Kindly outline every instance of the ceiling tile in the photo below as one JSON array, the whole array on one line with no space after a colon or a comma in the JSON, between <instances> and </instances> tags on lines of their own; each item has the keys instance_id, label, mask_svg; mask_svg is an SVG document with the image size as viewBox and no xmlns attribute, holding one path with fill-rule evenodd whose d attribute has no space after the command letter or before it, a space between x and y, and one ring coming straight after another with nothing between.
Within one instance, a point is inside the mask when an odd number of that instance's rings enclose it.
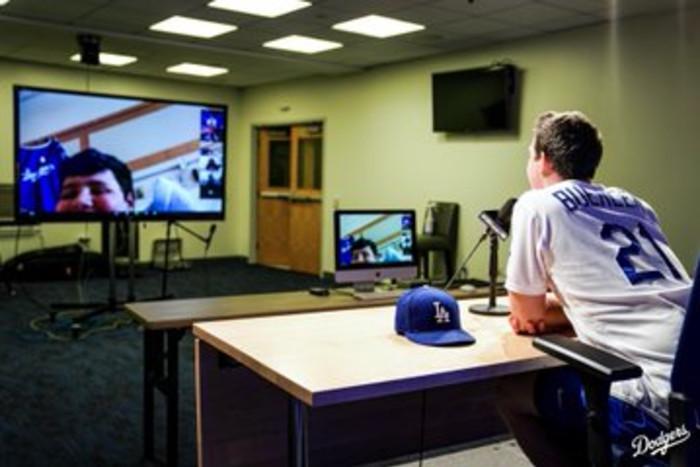
<instances>
[{"instance_id":1,"label":"ceiling tile","mask_svg":"<svg viewBox=\"0 0 700 467\"><path fill-rule=\"evenodd\" d=\"M31 19L48 20L55 22L68 23L75 21L81 17L108 4L109 0L87 0L83 1L55 0L50 3L51 7L47 8L47 2L43 0L17 0L9 3L2 8L2 14L16 15Z\"/></svg>"},{"instance_id":2,"label":"ceiling tile","mask_svg":"<svg viewBox=\"0 0 700 467\"><path fill-rule=\"evenodd\" d=\"M498 11L509 9L525 3L529 3L529 0L498 0L478 1L470 2L466 0L441 0L430 3L436 7L473 15L485 15L494 13Z\"/></svg>"},{"instance_id":3,"label":"ceiling tile","mask_svg":"<svg viewBox=\"0 0 700 467\"><path fill-rule=\"evenodd\" d=\"M473 17L463 19L447 24L441 25L440 28L450 32L466 36L472 36L485 34L506 29L513 25L487 18Z\"/></svg>"},{"instance_id":4,"label":"ceiling tile","mask_svg":"<svg viewBox=\"0 0 700 467\"><path fill-rule=\"evenodd\" d=\"M417 5L406 8L399 11L392 12L391 17L402 20L413 22L427 26L429 28L434 25L454 21L458 14L454 11L433 7L431 2L430 4Z\"/></svg>"},{"instance_id":5,"label":"ceiling tile","mask_svg":"<svg viewBox=\"0 0 700 467\"><path fill-rule=\"evenodd\" d=\"M611 4L610 0L537 0L537 2L541 4L554 6L586 13L598 12L607 8Z\"/></svg>"},{"instance_id":6,"label":"ceiling tile","mask_svg":"<svg viewBox=\"0 0 700 467\"><path fill-rule=\"evenodd\" d=\"M551 22L556 22L557 20L573 16L572 11L557 7L540 4L523 4L507 10L503 10L491 16L486 16L501 21L525 27L529 26L536 23Z\"/></svg>"},{"instance_id":7,"label":"ceiling tile","mask_svg":"<svg viewBox=\"0 0 700 467\"><path fill-rule=\"evenodd\" d=\"M324 0L323 5L339 10L357 14L357 16L362 16L372 14L385 14L394 11L398 11L422 3L426 3L426 0L383 0L379 1L375 0Z\"/></svg>"}]
</instances>

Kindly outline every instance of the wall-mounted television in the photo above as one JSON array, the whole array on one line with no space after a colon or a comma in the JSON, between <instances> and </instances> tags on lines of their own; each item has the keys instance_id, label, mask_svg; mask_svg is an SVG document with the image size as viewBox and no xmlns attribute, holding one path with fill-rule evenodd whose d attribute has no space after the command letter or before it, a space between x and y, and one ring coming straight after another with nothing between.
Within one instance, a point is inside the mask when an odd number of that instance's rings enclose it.
<instances>
[{"instance_id":1,"label":"wall-mounted television","mask_svg":"<svg viewBox=\"0 0 700 467\"><path fill-rule=\"evenodd\" d=\"M514 65L500 65L496 66L436 73L432 75L433 132L462 133L508 133L517 132L519 123L519 94L518 89L519 71Z\"/></svg>"},{"instance_id":2,"label":"wall-mounted television","mask_svg":"<svg viewBox=\"0 0 700 467\"><path fill-rule=\"evenodd\" d=\"M18 219L26 221L101 221L130 216L144 220L224 219L225 208L226 143L227 109L226 105L170 101L19 86L14 86L15 145L15 212Z\"/></svg>"}]
</instances>

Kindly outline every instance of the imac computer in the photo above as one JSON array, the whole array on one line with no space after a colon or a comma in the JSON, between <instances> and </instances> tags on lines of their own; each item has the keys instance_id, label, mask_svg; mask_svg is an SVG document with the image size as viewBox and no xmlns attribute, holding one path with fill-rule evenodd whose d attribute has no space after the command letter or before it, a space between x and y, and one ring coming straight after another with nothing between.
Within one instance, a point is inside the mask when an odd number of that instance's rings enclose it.
<instances>
[{"instance_id":1,"label":"imac computer","mask_svg":"<svg viewBox=\"0 0 700 467\"><path fill-rule=\"evenodd\" d=\"M337 210L334 214L335 264L335 282L340 283L352 283L356 298L372 298L364 295L373 293L375 283L384 279L413 279L417 274L418 259L416 249L415 211L411 210Z\"/></svg>"}]
</instances>

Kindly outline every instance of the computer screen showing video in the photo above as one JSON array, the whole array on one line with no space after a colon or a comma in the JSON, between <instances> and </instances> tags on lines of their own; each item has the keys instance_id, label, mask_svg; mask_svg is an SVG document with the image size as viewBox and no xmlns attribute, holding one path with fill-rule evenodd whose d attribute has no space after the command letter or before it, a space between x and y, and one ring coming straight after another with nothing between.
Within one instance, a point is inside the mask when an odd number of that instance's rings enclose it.
<instances>
[{"instance_id":1,"label":"computer screen showing video","mask_svg":"<svg viewBox=\"0 0 700 467\"><path fill-rule=\"evenodd\" d=\"M223 218L225 193L226 129L226 106L143 99L15 86L15 171L17 190L17 214L20 218L49 221L105 219L126 215L147 219L202 219Z\"/></svg>"},{"instance_id":2,"label":"computer screen showing video","mask_svg":"<svg viewBox=\"0 0 700 467\"><path fill-rule=\"evenodd\" d=\"M404 265L416 263L415 246L415 213L411 211L336 211L336 268L342 268L363 267L367 265Z\"/></svg>"}]
</instances>

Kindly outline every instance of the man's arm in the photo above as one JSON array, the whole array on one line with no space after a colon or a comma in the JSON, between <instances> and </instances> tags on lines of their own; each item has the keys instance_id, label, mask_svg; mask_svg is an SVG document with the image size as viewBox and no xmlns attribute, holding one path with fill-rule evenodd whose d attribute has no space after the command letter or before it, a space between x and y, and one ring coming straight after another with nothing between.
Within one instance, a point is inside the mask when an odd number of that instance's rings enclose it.
<instances>
[{"instance_id":1,"label":"man's arm","mask_svg":"<svg viewBox=\"0 0 700 467\"><path fill-rule=\"evenodd\" d=\"M510 291L509 296L511 312L509 319L510 324L514 332L521 334L539 334L567 329L571 327L570 323L564 314L561 305L554 295L540 294L542 295L526 295L517 293Z\"/></svg>"}]
</instances>

